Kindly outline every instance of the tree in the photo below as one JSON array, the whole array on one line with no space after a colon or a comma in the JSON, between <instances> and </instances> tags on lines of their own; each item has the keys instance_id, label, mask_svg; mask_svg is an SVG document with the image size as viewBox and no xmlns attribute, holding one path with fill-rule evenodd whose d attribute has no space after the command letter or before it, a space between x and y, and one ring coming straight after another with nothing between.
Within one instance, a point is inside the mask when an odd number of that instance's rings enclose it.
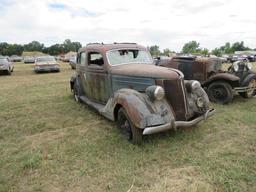
<instances>
[{"instance_id":1,"label":"tree","mask_svg":"<svg viewBox=\"0 0 256 192\"><path fill-rule=\"evenodd\" d=\"M39 43L41 42L35 41L33 41L29 43L24 45L24 51L38 51L42 52L44 49L44 44Z\"/></svg>"},{"instance_id":2,"label":"tree","mask_svg":"<svg viewBox=\"0 0 256 192\"><path fill-rule=\"evenodd\" d=\"M151 55L155 57L160 55L161 51L160 53L159 46L155 45L153 46L148 47L149 51L150 51Z\"/></svg>"},{"instance_id":3,"label":"tree","mask_svg":"<svg viewBox=\"0 0 256 192\"><path fill-rule=\"evenodd\" d=\"M79 48L83 47L82 46L80 42L73 42L69 39L66 39L63 44L65 54L66 53L70 51L74 51L77 52Z\"/></svg>"},{"instance_id":4,"label":"tree","mask_svg":"<svg viewBox=\"0 0 256 192\"><path fill-rule=\"evenodd\" d=\"M251 50L250 49L250 48L244 46L244 42L242 41L240 42L235 42L231 47L232 52L239 51Z\"/></svg>"},{"instance_id":5,"label":"tree","mask_svg":"<svg viewBox=\"0 0 256 192\"><path fill-rule=\"evenodd\" d=\"M183 46L182 51L182 53L187 54L192 53L196 53L200 51L199 46L201 45L197 42L195 41L191 41L187 43Z\"/></svg>"},{"instance_id":6,"label":"tree","mask_svg":"<svg viewBox=\"0 0 256 192\"><path fill-rule=\"evenodd\" d=\"M217 56L221 56L222 52L220 48L214 48L216 49L212 50L212 54Z\"/></svg>"},{"instance_id":7,"label":"tree","mask_svg":"<svg viewBox=\"0 0 256 192\"><path fill-rule=\"evenodd\" d=\"M209 54L209 50L205 48L204 48L199 52L203 55L208 55Z\"/></svg>"},{"instance_id":8,"label":"tree","mask_svg":"<svg viewBox=\"0 0 256 192\"><path fill-rule=\"evenodd\" d=\"M162 55L169 56L172 52L170 49L166 48L165 50L164 48Z\"/></svg>"}]
</instances>

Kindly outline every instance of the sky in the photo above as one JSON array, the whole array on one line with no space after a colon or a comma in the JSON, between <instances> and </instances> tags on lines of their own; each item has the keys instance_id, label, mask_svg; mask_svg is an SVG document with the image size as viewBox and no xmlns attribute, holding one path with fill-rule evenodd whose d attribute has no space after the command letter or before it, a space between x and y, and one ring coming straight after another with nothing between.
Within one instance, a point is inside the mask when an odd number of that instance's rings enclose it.
<instances>
[{"instance_id":1,"label":"sky","mask_svg":"<svg viewBox=\"0 0 256 192\"><path fill-rule=\"evenodd\" d=\"M180 51L185 43L194 40L200 43L200 47L211 49L221 46L228 42L244 41L245 45L256 49L256 18L255 14L256 8L256 0L146 0L130 0L126 1L118 0L33 0L0 0L0 42L25 44L35 40L45 44L47 46L57 43L62 43L65 39L69 39L80 42L85 46L87 43L98 42L110 43L115 42L135 42L144 46L159 45L161 49L168 48L174 51Z\"/></svg>"}]
</instances>

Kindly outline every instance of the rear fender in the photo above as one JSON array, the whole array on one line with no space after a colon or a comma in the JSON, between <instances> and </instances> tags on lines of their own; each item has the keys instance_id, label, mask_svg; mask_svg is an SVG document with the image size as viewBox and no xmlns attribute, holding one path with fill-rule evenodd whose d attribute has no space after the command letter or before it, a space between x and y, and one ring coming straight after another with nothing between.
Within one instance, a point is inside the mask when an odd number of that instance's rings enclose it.
<instances>
[{"instance_id":1,"label":"rear fender","mask_svg":"<svg viewBox=\"0 0 256 192\"><path fill-rule=\"evenodd\" d=\"M232 87L232 88L240 86L239 85L240 78L232 74L226 73L218 73L218 74L211 76L204 84L203 82L203 87L207 87L212 83L216 81L227 81Z\"/></svg>"}]
</instances>

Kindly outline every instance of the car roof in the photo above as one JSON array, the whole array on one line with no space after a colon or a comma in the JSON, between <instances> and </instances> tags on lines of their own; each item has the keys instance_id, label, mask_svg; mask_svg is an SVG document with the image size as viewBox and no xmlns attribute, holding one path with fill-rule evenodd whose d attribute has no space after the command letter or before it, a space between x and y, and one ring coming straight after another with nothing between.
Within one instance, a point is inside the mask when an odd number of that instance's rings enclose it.
<instances>
[{"instance_id":1,"label":"car roof","mask_svg":"<svg viewBox=\"0 0 256 192\"><path fill-rule=\"evenodd\" d=\"M105 52L110 50L119 49L139 49L146 50L146 48L142 46L135 43L115 43L111 44L95 43L90 43L88 44L84 47L79 50L80 52L83 51L87 50L88 49L96 49L100 51Z\"/></svg>"}]
</instances>

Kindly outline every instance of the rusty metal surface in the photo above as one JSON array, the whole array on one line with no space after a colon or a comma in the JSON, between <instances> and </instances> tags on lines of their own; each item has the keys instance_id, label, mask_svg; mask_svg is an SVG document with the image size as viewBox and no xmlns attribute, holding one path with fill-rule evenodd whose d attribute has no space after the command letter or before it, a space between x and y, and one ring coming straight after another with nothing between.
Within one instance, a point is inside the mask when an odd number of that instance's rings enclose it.
<instances>
[{"instance_id":1,"label":"rusty metal surface","mask_svg":"<svg viewBox=\"0 0 256 192\"><path fill-rule=\"evenodd\" d=\"M181 70L184 74L184 78L187 80L198 80L201 84L206 85L213 81L217 80L238 81L239 81L239 77L236 76L232 74L226 73L220 70L221 61L217 59L205 58L183 57L174 57L168 61L163 61L163 63L159 62L160 67L161 66L173 68Z\"/></svg>"},{"instance_id":2,"label":"rusty metal surface","mask_svg":"<svg viewBox=\"0 0 256 192\"><path fill-rule=\"evenodd\" d=\"M174 79L172 80L179 78L179 76L176 72L171 69L160 67L154 65L148 64L123 64L125 65L114 66L110 69L110 73L112 74L119 75L133 76L144 77L158 78L163 79Z\"/></svg>"},{"instance_id":3,"label":"rusty metal surface","mask_svg":"<svg viewBox=\"0 0 256 192\"><path fill-rule=\"evenodd\" d=\"M210 77L207 81L204 82L204 85L208 85L210 83L214 81L220 80L224 80L233 82L237 82L237 86L238 86L240 79L240 78L232 74L226 73L217 73L219 74L215 74L211 76Z\"/></svg>"},{"instance_id":4,"label":"rusty metal surface","mask_svg":"<svg viewBox=\"0 0 256 192\"><path fill-rule=\"evenodd\" d=\"M175 79L177 80L164 80L163 83L166 94L166 98L172 107L175 112L176 121L177 120L181 120L179 121L186 120L186 113L187 109L186 100L184 100L184 91L181 89L183 89L181 85L182 81L179 79Z\"/></svg>"}]
</instances>

